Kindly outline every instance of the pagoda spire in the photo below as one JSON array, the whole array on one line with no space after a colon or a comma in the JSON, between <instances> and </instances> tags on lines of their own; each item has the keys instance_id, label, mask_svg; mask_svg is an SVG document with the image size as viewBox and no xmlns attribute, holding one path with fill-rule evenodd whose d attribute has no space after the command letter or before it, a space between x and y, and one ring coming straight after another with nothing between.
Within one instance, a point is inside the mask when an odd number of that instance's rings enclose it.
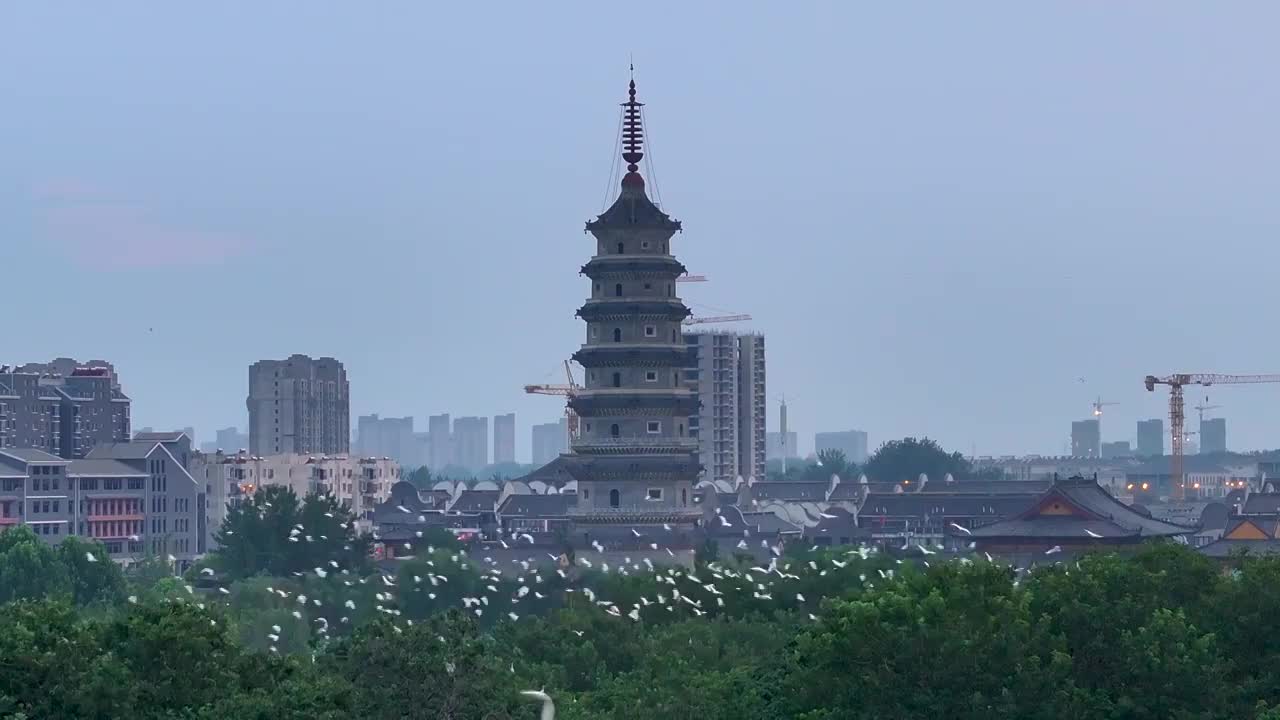
<instances>
[{"instance_id":1,"label":"pagoda spire","mask_svg":"<svg viewBox=\"0 0 1280 720\"><path fill-rule=\"evenodd\" d=\"M629 84L628 101L621 104L624 110L622 137L623 159L627 164L627 172L621 182L623 188L632 188L643 190L645 182L639 173L639 162L644 158L643 147L644 136L641 109L644 104L636 100L636 85L634 79L634 65L630 66L632 77Z\"/></svg>"}]
</instances>

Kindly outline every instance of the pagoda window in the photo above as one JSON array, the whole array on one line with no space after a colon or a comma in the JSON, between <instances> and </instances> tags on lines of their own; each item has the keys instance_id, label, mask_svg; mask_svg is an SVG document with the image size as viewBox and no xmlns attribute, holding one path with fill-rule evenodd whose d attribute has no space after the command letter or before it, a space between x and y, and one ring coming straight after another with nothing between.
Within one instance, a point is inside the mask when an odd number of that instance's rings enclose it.
<instances>
[{"instance_id":1,"label":"pagoda window","mask_svg":"<svg viewBox=\"0 0 1280 720\"><path fill-rule=\"evenodd\" d=\"M621 372L614 372L612 375L612 383L613 387L617 388L621 387Z\"/></svg>"},{"instance_id":2,"label":"pagoda window","mask_svg":"<svg viewBox=\"0 0 1280 720\"><path fill-rule=\"evenodd\" d=\"M610 492L610 499L609 503L611 508L616 508L620 507L620 492L616 489L612 489Z\"/></svg>"},{"instance_id":3,"label":"pagoda window","mask_svg":"<svg viewBox=\"0 0 1280 720\"><path fill-rule=\"evenodd\" d=\"M621 328L614 328L613 333L613 341L616 343L620 343L622 340L622 333Z\"/></svg>"},{"instance_id":4,"label":"pagoda window","mask_svg":"<svg viewBox=\"0 0 1280 720\"><path fill-rule=\"evenodd\" d=\"M687 503L687 490L682 488L681 491L681 505L686 507Z\"/></svg>"},{"instance_id":5,"label":"pagoda window","mask_svg":"<svg viewBox=\"0 0 1280 720\"><path fill-rule=\"evenodd\" d=\"M623 297L623 286L620 282L615 285L615 297Z\"/></svg>"},{"instance_id":6,"label":"pagoda window","mask_svg":"<svg viewBox=\"0 0 1280 720\"><path fill-rule=\"evenodd\" d=\"M617 244L617 254L624 254L624 243L620 242L618 243Z\"/></svg>"},{"instance_id":7,"label":"pagoda window","mask_svg":"<svg viewBox=\"0 0 1280 720\"><path fill-rule=\"evenodd\" d=\"M649 249L650 245L649 241L646 240L641 242L641 249L645 249L645 250Z\"/></svg>"},{"instance_id":8,"label":"pagoda window","mask_svg":"<svg viewBox=\"0 0 1280 720\"><path fill-rule=\"evenodd\" d=\"M616 438L620 437L620 429L619 424L615 423L611 424L610 431L610 436Z\"/></svg>"},{"instance_id":9,"label":"pagoda window","mask_svg":"<svg viewBox=\"0 0 1280 720\"><path fill-rule=\"evenodd\" d=\"M644 336L652 338L653 337L657 337L657 327L653 325L645 325L644 328Z\"/></svg>"}]
</instances>

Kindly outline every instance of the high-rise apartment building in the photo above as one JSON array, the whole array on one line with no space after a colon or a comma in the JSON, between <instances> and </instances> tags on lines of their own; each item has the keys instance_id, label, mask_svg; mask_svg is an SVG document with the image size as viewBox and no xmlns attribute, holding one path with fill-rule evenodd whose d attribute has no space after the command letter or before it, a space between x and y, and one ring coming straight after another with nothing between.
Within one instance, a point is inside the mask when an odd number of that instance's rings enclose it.
<instances>
[{"instance_id":1,"label":"high-rise apartment building","mask_svg":"<svg viewBox=\"0 0 1280 720\"><path fill-rule=\"evenodd\" d=\"M1200 453L1204 454L1213 453L1227 453L1226 430L1226 418L1202 419L1199 425L1200 447Z\"/></svg>"},{"instance_id":2,"label":"high-rise apartment building","mask_svg":"<svg viewBox=\"0 0 1280 720\"><path fill-rule=\"evenodd\" d=\"M249 449L249 439L247 434L240 432L238 428L234 427L228 427L216 431L215 436L216 440L215 445L215 449L220 449L224 452L231 453Z\"/></svg>"},{"instance_id":3,"label":"high-rise apartment building","mask_svg":"<svg viewBox=\"0 0 1280 720\"><path fill-rule=\"evenodd\" d=\"M815 452L819 454L826 450L837 450L843 453L847 461L859 464L865 463L868 457L868 450L867 446L868 438L866 432L854 430L846 431L824 432L815 433Z\"/></svg>"},{"instance_id":4,"label":"high-rise apartment building","mask_svg":"<svg viewBox=\"0 0 1280 720\"><path fill-rule=\"evenodd\" d=\"M417 466L423 463L415 462L416 446L414 438L414 419L410 416L399 418L380 418L377 413L358 417L357 426L356 449L358 454L373 457L388 457L403 465Z\"/></svg>"},{"instance_id":5,"label":"high-rise apartment building","mask_svg":"<svg viewBox=\"0 0 1280 720\"><path fill-rule=\"evenodd\" d=\"M514 412L503 415L493 416L493 463L515 463L515 440L516 424Z\"/></svg>"},{"instance_id":6,"label":"high-rise apartment building","mask_svg":"<svg viewBox=\"0 0 1280 720\"><path fill-rule=\"evenodd\" d=\"M1101 442L1101 459L1113 459L1131 457L1133 454L1129 441Z\"/></svg>"},{"instance_id":7,"label":"high-rise apartment building","mask_svg":"<svg viewBox=\"0 0 1280 720\"><path fill-rule=\"evenodd\" d=\"M1163 421L1159 419L1151 419L1137 422L1137 431L1136 454L1142 457L1164 456L1164 442Z\"/></svg>"},{"instance_id":8,"label":"high-rise apartment building","mask_svg":"<svg viewBox=\"0 0 1280 720\"><path fill-rule=\"evenodd\" d=\"M249 370L249 393L248 397L250 452L256 455L287 453L312 454L347 454L350 448L349 387L347 376L342 363L331 357L311 358L304 355L292 355L286 361L264 360L254 363Z\"/></svg>"},{"instance_id":9,"label":"high-rise apartment building","mask_svg":"<svg viewBox=\"0 0 1280 720\"><path fill-rule=\"evenodd\" d=\"M1071 457L1097 459L1101 457L1101 447L1100 424L1097 418L1073 422L1071 432Z\"/></svg>"},{"instance_id":10,"label":"high-rise apartment building","mask_svg":"<svg viewBox=\"0 0 1280 720\"><path fill-rule=\"evenodd\" d=\"M130 399L120 390L114 371L109 364L89 366L66 365L64 357L49 364L31 364L18 368L0 366L0 447L34 448L68 459L84 457L94 445L126 441L130 438Z\"/></svg>"},{"instance_id":11,"label":"high-rise apartment building","mask_svg":"<svg viewBox=\"0 0 1280 720\"><path fill-rule=\"evenodd\" d=\"M489 438L487 417L458 417L453 422L453 437L454 463L473 471L479 471L489 464L488 455L488 442Z\"/></svg>"},{"instance_id":12,"label":"high-rise apartment building","mask_svg":"<svg viewBox=\"0 0 1280 720\"><path fill-rule=\"evenodd\" d=\"M430 449L429 466L431 470L438 471L449 465L454 464L454 460L451 419L449 414L433 415L428 418L428 440Z\"/></svg>"},{"instance_id":13,"label":"high-rise apartment building","mask_svg":"<svg viewBox=\"0 0 1280 720\"><path fill-rule=\"evenodd\" d=\"M691 436L698 440L700 461L707 479L733 481L739 476L763 478L766 455L766 406L764 338L760 335L725 332L692 332L683 334L689 353L683 381L694 393L701 409L689 419Z\"/></svg>"},{"instance_id":14,"label":"high-rise apartment building","mask_svg":"<svg viewBox=\"0 0 1280 720\"><path fill-rule=\"evenodd\" d=\"M561 418L558 422L533 425L531 437L532 443L532 461L535 466L542 466L554 460L568 450L568 436L567 419Z\"/></svg>"}]
</instances>

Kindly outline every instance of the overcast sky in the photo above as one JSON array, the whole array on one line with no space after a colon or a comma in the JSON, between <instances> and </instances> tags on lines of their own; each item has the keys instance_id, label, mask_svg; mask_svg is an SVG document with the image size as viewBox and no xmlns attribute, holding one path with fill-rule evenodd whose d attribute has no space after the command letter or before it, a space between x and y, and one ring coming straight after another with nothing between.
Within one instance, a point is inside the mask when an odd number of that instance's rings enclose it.
<instances>
[{"instance_id":1,"label":"overcast sky","mask_svg":"<svg viewBox=\"0 0 1280 720\"><path fill-rule=\"evenodd\" d=\"M707 284L683 286L696 313L748 312L767 339L771 430L783 395L806 449L815 430L865 428L873 441L925 434L968 454L1061 453L1072 420L1086 418L1095 395L1108 400L1104 439L1133 439L1135 419L1165 416L1167 393L1142 390L1147 372L1280 372L1280 335L1275 330L1280 182L1279 7L1276 3L1119 3L302 3L5 3L0 6L0 275L6 295L0 361L101 357L117 363L138 426L244 427L248 364L297 352L341 358L352 381L352 414L425 415L518 413L519 457L528 458L528 424L557 418L558 400L522 394L524 383L561 381L560 364L585 334L573 314L589 291L578 271L595 247L582 228L605 200L628 61L634 56L664 208L685 224L672 249ZM1213 388L1233 449L1280 446L1274 421L1280 386Z\"/></svg>"}]
</instances>

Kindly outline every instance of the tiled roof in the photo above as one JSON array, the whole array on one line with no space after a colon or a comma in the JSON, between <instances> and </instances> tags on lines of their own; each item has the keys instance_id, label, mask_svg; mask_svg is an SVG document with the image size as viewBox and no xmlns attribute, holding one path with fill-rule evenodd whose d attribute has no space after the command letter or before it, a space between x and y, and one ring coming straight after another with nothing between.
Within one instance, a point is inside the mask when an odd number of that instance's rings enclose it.
<instances>
[{"instance_id":1,"label":"tiled roof","mask_svg":"<svg viewBox=\"0 0 1280 720\"><path fill-rule=\"evenodd\" d=\"M1245 501L1241 514L1247 515L1274 514L1280 513L1280 493L1254 493L1249 495Z\"/></svg>"},{"instance_id":2,"label":"tiled roof","mask_svg":"<svg viewBox=\"0 0 1280 720\"><path fill-rule=\"evenodd\" d=\"M1038 495L1047 491L1053 484L1052 480L1034 480L954 481L950 483L940 482L930 482L918 491L923 494L947 493L962 494L1019 494Z\"/></svg>"},{"instance_id":3,"label":"tiled roof","mask_svg":"<svg viewBox=\"0 0 1280 720\"><path fill-rule=\"evenodd\" d=\"M69 476L102 477L122 476L127 477L147 477L148 473L138 470L115 459L103 458L86 458L73 460L67 468L66 472Z\"/></svg>"},{"instance_id":4,"label":"tiled roof","mask_svg":"<svg viewBox=\"0 0 1280 720\"><path fill-rule=\"evenodd\" d=\"M818 502L825 501L829 486L829 482L773 481L757 482L750 486L750 490L752 497L758 500L773 499L787 501L795 501Z\"/></svg>"},{"instance_id":5,"label":"tiled roof","mask_svg":"<svg viewBox=\"0 0 1280 720\"><path fill-rule=\"evenodd\" d=\"M559 517L567 515L570 508L576 506L577 498L576 494L512 494L502 503L497 512L505 517Z\"/></svg>"},{"instance_id":6,"label":"tiled roof","mask_svg":"<svg viewBox=\"0 0 1280 720\"><path fill-rule=\"evenodd\" d=\"M1158 520L1140 513L1116 500L1093 480L1076 478L1057 482L1051 490L1035 500L1031 507L1015 517L972 530L973 537L1087 538L1092 533L1104 537L1164 537L1182 535L1192 532L1192 528ZM1086 517L1071 515L1036 515L1037 508L1055 497L1085 513Z\"/></svg>"},{"instance_id":7,"label":"tiled roof","mask_svg":"<svg viewBox=\"0 0 1280 720\"><path fill-rule=\"evenodd\" d=\"M88 458L112 458L122 460L137 460L149 458L158 443L152 442L120 442L103 444L94 446L87 455Z\"/></svg>"},{"instance_id":8,"label":"tiled roof","mask_svg":"<svg viewBox=\"0 0 1280 720\"><path fill-rule=\"evenodd\" d=\"M1243 552L1250 556L1268 556L1280 554L1280 540L1273 539L1263 540L1240 540L1220 539L1197 549L1202 554L1209 557L1225 559L1237 553Z\"/></svg>"},{"instance_id":9,"label":"tiled roof","mask_svg":"<svg viewBox=\"0 0 1280 720\"><path fill-rule=\"evenodd\" d=\"M493 512L497 501L500 496L500 491L488 491L466 490L461 493L455 502L448 507L448 512Z\"/></svg>"},{"instance_id":10,"label":"tiled roof","mask_svg":"<svg viewBox=\"0 0 1280 720\"><path fill-rule=\"evenodd\" d=\"M170 431L168 432L146 432L136 433L133 437L134 442L176 442L186 434L181 431Z\"/></svg>"},{"instance_id":11,"label":"tiled roof","mask_svg":"<svg viewBox=\"0 0 1280 720\"><path fill-rule=\"evenodd\" d=\"M64 459L41 450L33 448L5 448L0 450L0 454L7 455L21 461L30 463L69 462Z\"/></svg>"}]
</instances>

